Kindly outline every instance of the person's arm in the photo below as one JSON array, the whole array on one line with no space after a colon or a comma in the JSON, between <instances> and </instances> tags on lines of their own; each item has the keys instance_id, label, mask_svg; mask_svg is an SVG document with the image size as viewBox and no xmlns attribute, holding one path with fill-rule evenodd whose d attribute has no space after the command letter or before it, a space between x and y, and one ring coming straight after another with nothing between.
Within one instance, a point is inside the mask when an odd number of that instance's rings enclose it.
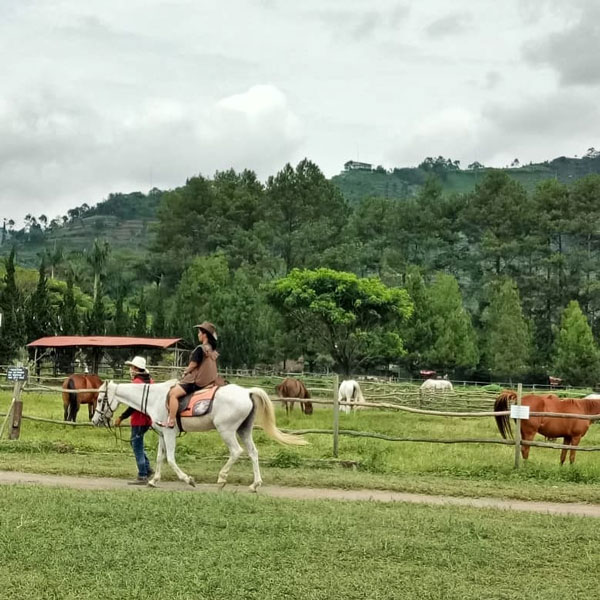
<instances>
[{"instance_id":1,"label":"person's arm","mask_svg":"<svg viewBox=\"0 0 600 600\"><path fill-rule=\"evenodd\" d=\"M128 419L134 411L133 407L128 407L115 421L115 426L120 426L121 422L124 420Z\"/></svg>"}]
</instances>

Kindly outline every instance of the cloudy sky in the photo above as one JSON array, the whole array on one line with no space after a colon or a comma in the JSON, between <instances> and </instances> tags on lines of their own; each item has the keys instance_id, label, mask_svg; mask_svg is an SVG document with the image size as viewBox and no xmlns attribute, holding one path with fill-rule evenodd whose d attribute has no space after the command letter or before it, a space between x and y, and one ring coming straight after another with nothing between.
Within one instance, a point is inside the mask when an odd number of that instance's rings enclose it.
<instances>
[{"instance_id":1,"label":"cloudy sky","mask_svg":"<svg viewBox=\"0 0 600 600\"><path fill-rule=\"evenodd\" d=\"M600 147L600 63L597 48L600 37L600 11L595 0L455 0L451 3L441 0L302 0L221 0L209 3L191 0L0 0L0 216L20 220L28 212L53 218L84 202L94 206L111 192L174 188L194 174L212 175L215 170L253 168L263 180L287 163L309 157L330 177L339 172L347 159L358 159L387 167L417 165L425 156L441 154L466 164L476 160L490 166L503 166L515 158L525 162L583 154L589 146Z\"/></svg>"}]
</instances>

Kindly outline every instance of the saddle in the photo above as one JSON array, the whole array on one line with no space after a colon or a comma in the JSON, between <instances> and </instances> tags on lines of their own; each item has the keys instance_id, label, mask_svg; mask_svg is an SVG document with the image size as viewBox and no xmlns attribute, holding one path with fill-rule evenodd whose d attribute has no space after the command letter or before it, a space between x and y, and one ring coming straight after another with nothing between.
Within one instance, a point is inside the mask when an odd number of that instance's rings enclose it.
<instances>
[{"instance_id":1,"label":"saddle","mask_svg":"<svg viewBox=\"0 0 600 600\"><path fill-rule=\"evenodd\" d=\"M179 399L179 405L177 413L177 418L178 420L183 417L197 417L202 416L210 412L215 393L220 386L215 385L197 391L191 394L189 394Z\"/></svg>"}]
</instances>

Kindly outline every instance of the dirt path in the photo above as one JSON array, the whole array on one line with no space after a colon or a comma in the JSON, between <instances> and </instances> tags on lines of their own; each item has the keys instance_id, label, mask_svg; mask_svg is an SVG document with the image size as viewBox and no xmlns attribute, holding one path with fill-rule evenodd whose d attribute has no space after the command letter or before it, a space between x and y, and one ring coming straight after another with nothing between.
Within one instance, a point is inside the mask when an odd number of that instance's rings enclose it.
<instances>
[{"instance_id":1,"label":"dirt path","mask_svg":"<svg viewBox=\"0 0 600 600\"><path fill-rule=\"evenodd\" d=\"M260 489L259 494L268 497L302 500L328 500L414 503L443 506L460 506L543 513L550 514L595 517L600 517L600 505L576 503L561 503L508 500L489 498L467 498L447 496L435 496L378 490L349 490L322 488L307 488L266 485ZM208 484L198 484L194 489L180 482L161 482L158 488L128 486L127 480L111 478L95 478L80 476L53 475L6 471L0 471L0 485L27 484L87 490L134 490L143 493L155 493L162 491L174 491L198 493L216 492L220 490L220 486ZM228 485L224 489L231 493L250 493L247 487Z\"/></svg>"}]
</instances>

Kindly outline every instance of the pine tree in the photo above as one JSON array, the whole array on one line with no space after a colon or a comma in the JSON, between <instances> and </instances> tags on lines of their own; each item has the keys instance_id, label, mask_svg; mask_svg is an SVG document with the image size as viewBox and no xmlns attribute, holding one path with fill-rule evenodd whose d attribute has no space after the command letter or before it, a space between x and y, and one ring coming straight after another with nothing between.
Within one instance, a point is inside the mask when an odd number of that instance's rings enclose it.
<instances>
[{"instance_id":1,"label":"pine tree","mask_svg":"<svg viewBox=\"0 0 600 600\"><path fill-rule=\"evenodd\" d=\"M524 317L517 287L513 280L507 278L499 281L493 286L491 301L483 316L484 325L483 336L485 343L484 353L487 365L495 375L511 379L523 373L526 369L531 353L531 336L528 324Z\"/></svg>"},{"instance_id":2,"label":"pine tree","mask_svg":"<svg viewBox=\"0 0 600 600\"><path fill-rule=\"evenodd\" d=\"M64 293L59 312L59 323L60 333L64 335L76 335L80 333L80 319L74 294L74 278L72 270L69 270L67 274L67 287Z\"/></svg>"},{"instance_id":3,"label":"pine tree","mask_svg":"<svg viewBox=\"0 0 600 600\"><path fill-rule=\"evenodd\" d=\"M148 321L147 308L144 294L144 290L142 289L140 294L139 307L134 320L133 331L136 336L143 337L147 335L148 329Z\"/></svg>"},{"instance_id":4,"label":"pine tree","mask_svg":"<svg viewBox=\"0 0 600 600\"><path fill-rule=\"evenodd\" d=\"M563 312L560 329L556 338L554 367L557 375L565 379L567 384L574 385L596 384L600 376L600 354L594 340L591 328L577 301L571 301Z\"/></svg>"},{"instance_id":5,"label":"pine tree","mask_svg":"<svg viewBox=\"0 0 600 600\"><path fill-rule=\"evenodd\" d=\"M426 352L425 357L432 367L450 369L457 367L465 369L473 368L477 365L479 357L475 334L470 317L463 305L462 298L457 280L453 276L442 273L437 275L429 291L433 343L430 349Z\"/></svg>"},{"instance_id":6,"label":"pine tree","mask_svg":"<svg viewBox=\"0 0 600 600\"><path fill-rule=\"evenodd\" d=\"M85 327L87 335L92 335L101 336L106 334L106 323L107 317L103 299L102 288L101 284L99 284L97 290L97 294L91 310L86 314Z\"/></svg>"},{"instance_id":7,"label":"pine tree","mask_svg":"<svg viewBox=\"0 0 600 600\"><path fill-rule=\"evenodd\" d=\"M56 324L55 313L51 303L47 282L45 257L42 257L39 269L38 283L34 292L28 299L26 310L27 330L27 336L30 341L43 337L55 334Z\"/></svg>"},{"instance_id":8,"label":"pine tree","mask_svg":"<svg viewBox=\"0 0 600 600\"><path fill-rule=\"evenodd\" d=\"M2 320L2 325L0 329L0 364L6 364L11 362L17 355L18 351L24 343L23 318L21 307L22 306L20 293L16 285L15 270L15 250L14 246L9 256L5 261L6 271L4 278L4 287L0 292L0 311L3 315Z\"/></svg>"}]
</instances>

